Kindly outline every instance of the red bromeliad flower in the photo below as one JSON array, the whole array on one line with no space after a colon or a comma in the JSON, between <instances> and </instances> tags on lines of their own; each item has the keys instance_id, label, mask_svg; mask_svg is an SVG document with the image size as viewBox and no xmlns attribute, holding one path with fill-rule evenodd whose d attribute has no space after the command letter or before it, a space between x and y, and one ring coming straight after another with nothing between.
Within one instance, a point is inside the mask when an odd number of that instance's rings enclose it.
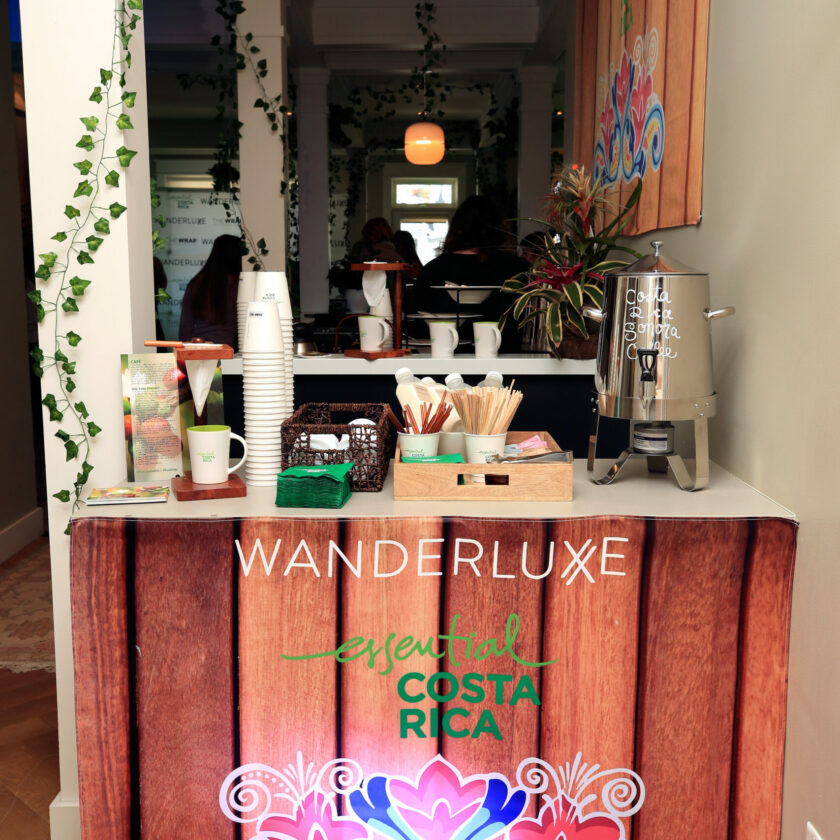
<instances>
[{"instance_id":1,"label":"red bromeliad flower","mask_svg":"<svg viewBox=\"0 0 840 840\"><path fill-rule=\"evenodd\" d=\"M543 807L537 820L521 820L512 826L509 833L510 840L623 840L623 831L620 823L614 817L603 815L594 815L588 818L581 815L578 806L562 795Z\"/></svg>"},{"instance_id":2,"label":"red bromeliad flower","mask_svg":"<svg viewBox=\"0 0 840 840\"><path fill-rule=\"evenodd\" d=\"M587 280L591 282L603 279L603 275L589 271L584 275L582 270L583 262L578 262L573 265L567 263L561 264L550 258L544 258L538 261L533 270L534 279L524 287L527 289L546 284L558 290L572 282L583 282Z\"/></svg>"}]
</instances>

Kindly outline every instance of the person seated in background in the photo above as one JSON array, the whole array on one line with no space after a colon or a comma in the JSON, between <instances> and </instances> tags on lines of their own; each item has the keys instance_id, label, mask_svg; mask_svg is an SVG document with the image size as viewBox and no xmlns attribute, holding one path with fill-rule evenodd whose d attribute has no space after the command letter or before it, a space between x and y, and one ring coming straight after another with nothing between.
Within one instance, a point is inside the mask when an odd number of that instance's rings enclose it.
<instances>
[{"instance_id":1,"label":"person seated in background","mask_svg":"<svg viewBox=\"0 0 840 840\"><path fill-rule=\"evenodd\" d=\"M393 243L403 262L409 265L410 268L405 272L405 276L416 278L423 266L423 265L417 253L414 237L407 231L399 230L394 232Z\"/></svg>"},{"instance_id":2,"label":"person seated in background","mask_svg":"<svg viewBox=\"0 0 840 840\"><path fill-rule=\"evenodd\" d=\"M223 343L234 347L236 332L236 302L238 282L241 271L242 252L240 238L230 235L221 235L215 240L205 265L187 286L184 294L179 329L179 339L183 341L199 338L212 342Z\"/></svg>"},{"instance_id":3,"label":"person seated in background","mask_svg":"<svg viewBox=\"0 0 840 840\"><path fill-rule=\"evenodd\" d=\"M406 312L453 313L457 304L448 291L431 288L448 284L463 286L493 286L499 288L489 292L483 302L476 304L460 303L459 310L465 313L478 313L483 319L498 321L513 301L513 297L502 293L501 287L505 280L528 269L528 263L513 253L513 236L495 201L488 196L469 196L459 207L453 216L444 242L442 254L425 265L406 296ZM502 351L513 352L519 349L520 337L513 319L509 319L503 331ZM461 339L472 339L472 318L460 327ZM426 337L421 330L417 330L417 337Z\"/></svg>"},{"instance_id":4,"label":"person seated in background","mask_svg":"<svg viewBox=\"0 0 840 840\"><path fill-rule=\"evenodd\" d=\"M371 261L401 262L402 258L394 245L394 232L386 219L381 217L375 217L368 220L361 229L361 240L354 245L350 253L351 263Z\"/></svg>"}]
</instances>

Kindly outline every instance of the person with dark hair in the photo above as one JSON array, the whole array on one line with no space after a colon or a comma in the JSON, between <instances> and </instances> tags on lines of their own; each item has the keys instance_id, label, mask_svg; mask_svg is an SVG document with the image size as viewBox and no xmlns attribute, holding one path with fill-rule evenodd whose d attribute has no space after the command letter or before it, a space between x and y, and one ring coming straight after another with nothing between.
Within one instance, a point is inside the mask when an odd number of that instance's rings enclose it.
<instances>
[{"instance_id":1,"label":"person with dark hair","mask_svg":"<svg viewBox=\"0 0 840 840\"><path fill-rule=\"evenodd\" d=\"M241 271L242 252L240 238L230 235L221 235L215 240L206 263L196 276L189 283L184 294L179 330L179 339L184 340L199 338L209 341L234 345L236 330L236 303L238 279Z\"/></svg>"},{"instance_id":2,"label":"person with dark hair","mask_svg":"<svg viewBox=\"0 0 840 840\"><path fill-rule=\"evenodd\" d=\"M477 313L485 319L498 321L513 300L500 291L504 281L528 269L528 263L513 253L513 236L496 203L487 196L469 196L458 208L452 218L441 255L424 266L406 297L406 312L426 311L434 313L455 312L456 303L447 291L431 288L448 284L460 286L493 286L499 288L490 292L481 304L460 303L459 310L463 313ZM520 339L516 325L510 319L503 333L502 350L511 352L519 348ZM472 331L470 319L459 329L463 338L471 339Z\"/></svg>"},{"instance_id":3,"label":"person with dark hair","mask_svg":"<svg viewBox=\"0 0 840 840\"><path fill-rule=\"evenodd\" d=\"M408 231L398 230L393 234L393 243L402 261L411 267L406 273L409 276L416 277L423 265L417 253L414 237Z\"/></svg>"},{"instance_id":4,"label":"person with dark hair","mask_svg":"<svg viewBox=\"0 0 840 840\"><path fill-rule=\"evenodd\" d=\"M166 290L168 282L164 267L162 261L157 257L153 257L153 278L155 298L155 315L156 339L160 341L165 339L165 335L162 326L159 313L160 296L160 292ZM168 348L158 348L159 352L162 352Z\"/></svg>"}]
</instances>

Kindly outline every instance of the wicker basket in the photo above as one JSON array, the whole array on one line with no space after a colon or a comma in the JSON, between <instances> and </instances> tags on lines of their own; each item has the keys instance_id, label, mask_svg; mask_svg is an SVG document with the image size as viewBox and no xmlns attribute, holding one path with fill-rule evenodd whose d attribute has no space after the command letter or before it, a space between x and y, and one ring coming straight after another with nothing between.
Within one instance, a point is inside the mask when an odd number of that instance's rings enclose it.
<instances>
[{"instance_id":1,"label":"wicker basket","mask_svg":"<svg viewBox=\"0 0 840 840\"><path fill-rule=\"evenodd\" d=\"M351 459L355 464L349 475L351 490L363 492L378 492L382 490L393 447L393 435L386 413L387 405L383 403L334 403L307 403L300 406L282 425L282 469L293 466L343 463ZM349 435L350 442L348 450L316 450L311 447L310 438L311 434L333 434L340 438L344 434ZM374 425L349 425L353 419L368 418Z\"/></svg>"}]
</instances>

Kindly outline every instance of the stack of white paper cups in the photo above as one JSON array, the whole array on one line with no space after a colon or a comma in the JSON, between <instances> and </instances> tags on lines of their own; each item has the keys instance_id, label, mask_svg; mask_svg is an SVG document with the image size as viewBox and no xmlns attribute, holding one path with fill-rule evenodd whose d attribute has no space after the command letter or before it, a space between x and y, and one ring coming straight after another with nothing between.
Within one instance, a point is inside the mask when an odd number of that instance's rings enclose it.
<instances>
[{"instance_id":1,"label":"stack of white paper cups","mask_svg":"<svg viewBox=\"0 0 840 840\"><path fill-rule=\"evenodd\" d=\"M248 271L240 272L240 277L238 286L236 307L237 311L237 348L241 352L243 348L248 310L248 304L255 299L255 282L258 272Z\"/></svg>"},{"instance_id":2,"label":"stack of white paper cups","mask_svg":"<svg viewBox=\"0 0 840 840\"><path fill-rule=\"evenodd\" d=\"M249 303L242 354L243 364L243 390L245 421L245 435L249 450L249 457L245 464L246 482L251 485L273 486L281 467L281 422L293 413L293 377L291 345L291 311L288 307L289 318L281 319L278 304L273 300L260 300ZM288 306L288 294L286 290L285 299ZM285 278L282 285L285 289Z\"/></svg>"}]
</instances>

